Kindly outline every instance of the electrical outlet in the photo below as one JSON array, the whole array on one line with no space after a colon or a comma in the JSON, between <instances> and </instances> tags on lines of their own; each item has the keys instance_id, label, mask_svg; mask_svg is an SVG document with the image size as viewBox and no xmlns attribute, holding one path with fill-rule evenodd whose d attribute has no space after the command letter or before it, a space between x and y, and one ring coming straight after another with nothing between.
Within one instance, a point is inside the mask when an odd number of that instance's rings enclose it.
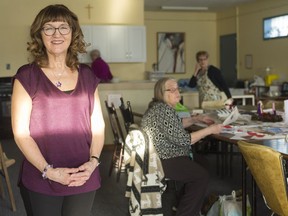
<instances>
[{"instance_id":1,"label":"electrical outlet","mask_svg":"<svg viewBox=\"0 0 288 216\"><path fill-rule=\"evenodd\" d=\"M6 65L6 70L10 70L11 66L8 62Z\"/></svg>"}]
</instances>

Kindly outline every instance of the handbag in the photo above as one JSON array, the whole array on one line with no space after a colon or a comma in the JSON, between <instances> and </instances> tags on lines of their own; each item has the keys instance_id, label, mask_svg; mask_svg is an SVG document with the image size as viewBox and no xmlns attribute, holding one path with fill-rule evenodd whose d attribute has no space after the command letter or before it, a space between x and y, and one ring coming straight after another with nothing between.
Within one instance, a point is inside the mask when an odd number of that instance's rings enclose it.
<instances>
[{"instance_id":1,"label":"handbag","mask_svg":"<svg viewBox=\"0 0 288 216\"><path fill-rule=\"evenodd\" d=\"M237 191L232 191L231 195L227 195L219 196L218 200L212 205L206 216L242 216L242 196L241 198L242 192L243 191L239 190ZM251 215L251 207L247 194L247 202L246 215L249 216Z\"/></svg>"}]
</instances>

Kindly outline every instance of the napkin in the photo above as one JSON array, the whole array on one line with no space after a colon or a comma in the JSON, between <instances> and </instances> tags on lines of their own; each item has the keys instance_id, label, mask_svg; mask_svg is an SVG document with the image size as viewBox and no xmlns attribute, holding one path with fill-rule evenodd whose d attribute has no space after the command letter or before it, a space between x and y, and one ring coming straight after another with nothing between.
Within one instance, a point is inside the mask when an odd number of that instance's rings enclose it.
<instances>
[{"instance_id":1,"label":"napkin","mask_svg":"<svg viewBox=\"0 0 288 216\"><path fill-rule=\"evenodd\" d=\"M284 119L286 120L284 120L287 125L288 123L288 100L285 100L284 103Z\"/></svg>"},{"instance_id":2,"label":"napkin","mask_svg":"<svg viewBox=\"0 0 288 216\"><path fill-rule=\"evenodd\" d=\"M224 121L222 124L225 126L226 125L228 125L234 122L239 118L240 114L238 110L237 106L235 106L232 111L229 115Z\"/></svg>"}]
</instances>

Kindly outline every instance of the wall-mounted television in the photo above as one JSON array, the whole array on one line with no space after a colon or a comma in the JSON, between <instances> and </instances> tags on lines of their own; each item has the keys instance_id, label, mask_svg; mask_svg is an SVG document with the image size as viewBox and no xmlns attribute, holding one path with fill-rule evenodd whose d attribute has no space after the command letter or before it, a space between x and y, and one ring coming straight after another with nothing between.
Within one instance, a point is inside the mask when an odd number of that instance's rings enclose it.
<instances>
[{"instance_id":1,"label":"wall-mounted television","mask_svg":"<svg viewBox=\"0 0 288 216\"><path fill-rule=\"evenodd\" d=\"M266 40L271 39L288 37L288 14L283 14L285 15L281 15L270 17L264 18L263 21L263 39Z\"/></svg>"}]
</instances>

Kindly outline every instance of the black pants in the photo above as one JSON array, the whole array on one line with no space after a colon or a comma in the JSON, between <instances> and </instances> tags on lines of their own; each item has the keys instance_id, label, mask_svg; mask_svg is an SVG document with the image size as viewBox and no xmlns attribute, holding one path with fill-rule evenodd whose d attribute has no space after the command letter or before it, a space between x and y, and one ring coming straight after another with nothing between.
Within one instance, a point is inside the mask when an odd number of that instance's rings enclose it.
<instances>
[{"instance_id":1,"label":"black pants","mask_svg":"<svg viewBox=\"0 0 288 216\"><path fill-rule=\"evenodd\" d=\"M90 216L93 204L96 191L74 195L64 196L50 196L30 191L20 184L20 189L22 198L25 206L27 216Z\"/></svg>"},{"instance_id":2,"label":"black pants","mask_svg":"<svg viewBox=\"0 0 288 216\"><path fill-rule=\"evenodd\" d=\"M194 155L194 160L190 160L189 157L178 157L170 159L162 160L162 164L165 175L168 179L179 181L184 183L184 188L183 194L180 199L179 206L178 204L176 215L179 216L190 216L199 215L200 210L205 197L208 184L209 180L209 175L207 171L203 167L204 160L203 160L198 156ZM200 162L201 159L201 164L196 162Z\"/></svg>"}]
</instances>

